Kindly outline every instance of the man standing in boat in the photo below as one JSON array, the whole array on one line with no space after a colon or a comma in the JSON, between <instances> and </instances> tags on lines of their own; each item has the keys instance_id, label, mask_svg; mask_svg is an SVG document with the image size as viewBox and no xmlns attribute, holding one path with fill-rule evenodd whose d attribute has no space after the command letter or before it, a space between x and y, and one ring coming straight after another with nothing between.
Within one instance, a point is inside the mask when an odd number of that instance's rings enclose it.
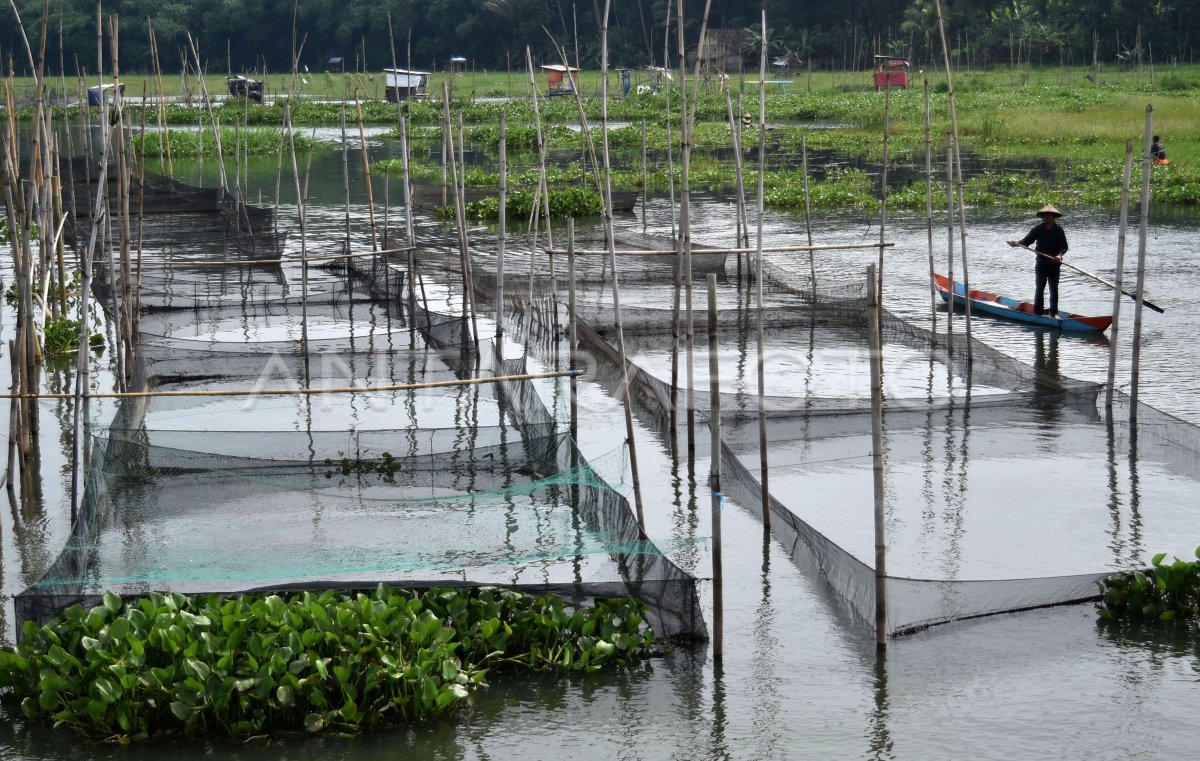
<instances>
[{"instance_id":1,"label":"man standing in boat","mask_svg":"<svg viewBox=\"0 0 1200 761\"><path fill-rule=\"evenodd\" d=\"M1069 250L1065 233L1056 221L1062 214L1056 207L1048 204L1036 213L1043 221L1035 226L1021 241L1011 240L1006 242L1012 247L1035 245L1034 249L1037 253L1035 269L1036 289L1034 304L1034 312L1039 315L1045 314L1044 303L1044 292L1049 285L1049 314L1054 317L1058 317L1058 288L1062 256Z\"/></svg>"}]
</instances>

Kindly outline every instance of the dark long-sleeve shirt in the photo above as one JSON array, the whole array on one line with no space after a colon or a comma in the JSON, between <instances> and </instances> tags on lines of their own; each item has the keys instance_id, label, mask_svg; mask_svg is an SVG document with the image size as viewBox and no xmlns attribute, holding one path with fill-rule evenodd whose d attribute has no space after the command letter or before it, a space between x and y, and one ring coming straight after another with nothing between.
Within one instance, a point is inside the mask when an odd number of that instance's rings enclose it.
<instances>
[{"instance_id":1,"label":"dark long-sleeve shirt","mask_svg":"<svg viewBox=\"0 0 1200 761\"><path fill-rule=\"evenodd\" d=\"M1068 245L1065 233L1061 227L1056 224L1048 228L1043 223L1039 223L1019 242L1026 247L1033 244L1036 251L1053 256L1059 256L1065 254L1068 249Z\"/></svg>"}]
</instances>

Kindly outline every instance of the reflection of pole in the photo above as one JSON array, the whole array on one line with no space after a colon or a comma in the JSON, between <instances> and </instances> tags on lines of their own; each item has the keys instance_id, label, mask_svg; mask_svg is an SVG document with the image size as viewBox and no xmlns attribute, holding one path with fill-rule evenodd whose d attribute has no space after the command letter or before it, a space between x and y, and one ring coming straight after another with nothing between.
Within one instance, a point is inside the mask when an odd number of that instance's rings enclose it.
<instances>
[{"instance_id":1,"label":"reflection of pole","mask_svg":"<svg viewBox=\"0 0 1200 761\"><path fill-rule=\"evenodd\" d=\"M715 660L722 659L723 643L723 582L721 528L721 510L723 498L721 480L721 427L720 416L721 412L717 334L716 273L710 273L707 277L708 303L708 337L710 396L710 418L709 423L711 434L710 474L712 501L711 505L713 584L713 655Z\"/></svg>"},{"instance_id":2,"label":"reflection of pole","mask_svg":"<svg viewBox=\"0 0 1200 761\"><path fill-rule=\"evenodd\" d=\"M1141 334L1145 272L1145 263L1147 248L1149 205L1150 197L1151 149L1153 113L1152 106L1148 105L1146 109L1142 166L1142 184L1140 200L1139 239L1138 261L1135 292L1134 331L1132 346L1132 359L1130 405L1130 425L1136 424L1137 412ZM1132 433L1136 436L1136 428Z\"/></svg>"},{"instance_id":3,"label":"reflection of pole","mask_svg":"<svg viewBox=\"0 0 1200 761\"><path fill-rule=\"evenodd\" d=\"M1133 147L1132 140L1127 140L1122 189L1116 265L1114 283L1114 297L1106 394L1105 395L1105 405L1107 420L1111 423L1119 329L1119 318L1121 303L1124 262L1132 168L1132 157Z\"/></svg>"},{"instance_id":4,"label":"reflection of pole","mask_svg":"<svg viewBox=\"0 0 1200 761\"><path fill-rule=\"evenodd\" d=\"M875 611L876 645L881 649L887 646L886 572L885 566L886 540L884 529L884 494L882 394L880 308L874 269L872 264L867 271L867 279L871 388L872 412L872 450L874 490L875 576Z\"/></svg>"}]
</instances>

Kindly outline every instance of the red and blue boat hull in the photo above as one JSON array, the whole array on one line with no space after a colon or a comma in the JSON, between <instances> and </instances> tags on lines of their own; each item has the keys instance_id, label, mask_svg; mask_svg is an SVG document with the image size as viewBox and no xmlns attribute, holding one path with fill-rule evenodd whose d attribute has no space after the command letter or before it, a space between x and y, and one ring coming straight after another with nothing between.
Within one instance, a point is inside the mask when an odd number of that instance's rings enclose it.
<instances>
[{"instance_id":1,"label":"red and blue boat hull","mask_svg":"<svg viewBox=\"0 0 1200 761\"><path fill-rule=\"evenodd\" d=\"M1036 314L1031 303L973 288L968 293L963 283L954 282L953 304L964 306L969 297L972 310L1003 318L1043 327L1075 332L1102 332L1111 325L1112 319L1111 315L1095 316L1085 316L1061 311L1055 316ZM949 303L951 297L949 278L933 272L934 285L943 299Z\"/></svg>"}]
</instances>

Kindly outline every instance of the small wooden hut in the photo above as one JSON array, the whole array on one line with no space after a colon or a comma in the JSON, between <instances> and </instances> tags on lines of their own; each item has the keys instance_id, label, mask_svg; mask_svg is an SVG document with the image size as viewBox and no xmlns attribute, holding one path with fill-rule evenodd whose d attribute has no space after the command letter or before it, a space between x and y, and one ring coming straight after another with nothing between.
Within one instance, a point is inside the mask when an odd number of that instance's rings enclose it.
<instances>
[{"instance_id":1,"label":"small wooden hut","mask_svg":"<svg viewBox=\"0 0 1200 761\"><path fill-rule=\"evenodd\" d=\"M907 59L892 56L874 55L874 85L876 90L888 87L897 88L908 88L908 71L910 64Z\"/></svg>"},{"instance_id":2,"label":"small wooden hut","mask_svg":"<svg viewBox=\"0 0 1200 761\"><path fill-rule=\"evenodd\" d=\"M388 102L397 102L409 99L423 99L428 97L429 72L385 68L385 97Z\"/></svg>"},{"instance_id":3,"label":"small wooden hut","mask_svg":"<svg viewBox=\"0 0 1200 761\"><path fill-rule=\"evenodd\" d=\"M546 72L548 90L547 95L552 97L556 96L573 94L578 88L577 74L579 69L558 64L542 65L541 69Z\"/></svg>"}]
</instances>

